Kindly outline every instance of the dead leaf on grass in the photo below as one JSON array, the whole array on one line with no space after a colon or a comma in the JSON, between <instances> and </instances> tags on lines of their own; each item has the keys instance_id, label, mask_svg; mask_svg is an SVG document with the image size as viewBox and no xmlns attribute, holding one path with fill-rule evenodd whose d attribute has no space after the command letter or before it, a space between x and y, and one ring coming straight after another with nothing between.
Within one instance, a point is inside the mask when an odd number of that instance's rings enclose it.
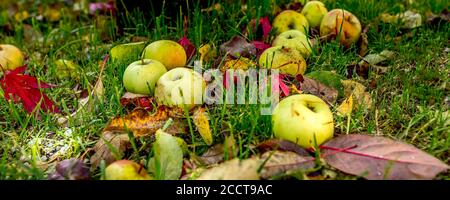
<instances>
[{"instance_id":1,"label":"dead leaf on grass","mask_svg":"<svg viewBox=\"0 0 450 200\"><path fill-rule=\"evenodd\" d=\"M94 151L95 151L94 155L90 158L91 168L95 169L99 166L101 161L104 160L107 165L113 162L122 158L123 154L131 145L128 134L124 133L120 133L105 131L97 142L94 147Z\"/></svg>"}]
</instances>

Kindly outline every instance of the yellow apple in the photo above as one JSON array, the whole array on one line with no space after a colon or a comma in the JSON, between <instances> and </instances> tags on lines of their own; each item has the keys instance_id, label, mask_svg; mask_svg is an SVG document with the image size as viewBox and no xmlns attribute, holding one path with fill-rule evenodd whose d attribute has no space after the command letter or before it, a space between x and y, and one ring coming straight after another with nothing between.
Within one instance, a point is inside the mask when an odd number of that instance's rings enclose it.
<instances>
[{"instance_id":1,"label":"yellow apple","mask_svg":"<svg viewBox=\"0 0 450 200\"><path fill-rule=\"evenodd\" d=\"M0 69L7 70L13 70L17 68L18 67L23 66L24 62L24 56L20 49L13 45L7 44L0 44Z\"/></svg>"},{"instance_id":2,"label":"yellow apple","mask_svg":"<svg viewBox=\"0 0 450 200\"><path fill-rule=\"evenodd\" d=\"M307 19L301 14L295 11L291 10L285 10L276 16L272 24L275 29L276 29L277 33L278 34L293 29L298 30L306 34L308 33L309 25Z\"/></svg>"},{"instance_id":3,"label":"yellow apple","mask_svg":"<svg viewBox=\"0 0 450 200\"><path fill-rule=\"evenodd\" d=\"M316 142L318 146L333 137L334 129L333 115L328 105L323 100L316 96L308 94L296 94L288 97L279 102L279 103L275 108L272 115L272 120L273 132L276 138L288 140L298 144L302 147L307 148L314 147Z\"/></svg>"},{"instance_id":4,"label":"yellow apple","mask_svg":"<svg viewBox=\"0 0 450 200\"><path fill-rule=\"evenodd\" d=\"M155 88L156 83L163 74L167 72L167 70L163 64L158 61L150 59L145 59L143 60L137 61L130 64L126 69L123 76L123 80L124 86L128 92L153 96Z\"/></svg>"},{"instance_id":5,"label":"yellow apple","mask_svg":"<svg viewBox=\"0 0 450 200\"><path fill-rule=\"evenodd\" d=\"M111 60L120 63L131 62L140 59L140 56L142 52L145 47L145 42L137 42L133 43L121 44L114 47L110 50L110 54Z\"/></svg>"},{"instance_id":6,"label":"yellow apple","mask_svg":"<svg viewBox=\"0 0 450 200\"><path fill-rule=\"evenodd\" d=\"M138 163L128 160L120 160L114 162L108 166L105 170L105 179L108 180L150 180L152 179L142 165L139 165Z\"/></svg>"},{"instance_id":7,"label":"yellow apple","mask_svg":"<svg viewBox=\"0 0 450 200\"><path fill-rule=\"evenodd\" d=\"M320 27L320 36L330 36L333 38L337 38L340 43L341 44L347 47L354 43L359 39L361 32L361 24L357 17L351 13L345 10L341 9L334 9L327 13L323 18Z\"/></svg>"},{"instance_id":8,"label":"yellow apple","mask_svg":"<svg viewBox=\"0 0 450 200\"><path fill-rule=\"evenodd\" d=\"M184 67L187 61L187 57L186 53L184 49L181 45L176 42L169 40L161 40L150 43L145 49L143 53L143 57L147 59L153 59L158 61L162 63L168 70L179 67Z\"/></svg>"},{"instance_id":9,"label":"yellow apple","mask_svg":"<svg viewBox=\"0 0 450 200\"><path fill-rule=\"evenodd\" d=\"M185 107L189 109L193 108L196 104L203 104L203 95L206 85L206 83L201 74L191 69L185 68L176 68L169 71L162 76L160 78L157 83L155 91L155 95L156 101L160 104L170 106L177 106L181 108Z\"/></svg>"},{"instance_id":10,"label":"yellow apple","mask_svg":"<svg viewBox=\"0 0 450 200\"><path fill-rule=\"evenodd\" d=\"M321 22L323 18L327 13L328 12L327 9L323 3L319 1L309 1L303 8L301 14L303 14L306 18L308 20L309 26L313 28L318 27L319 27Z\"/></svg>"},{"instance_id":11,"label":"yellow apple","mask_svg":"<svg viewBox=\"0 0 450 200\"><path fill-rule=\"evenodd\" d=\"M293 49L297 49L305 58L309 56L312 51L311 46L311 42L303 32L296 30L289 30L282 33L276 37L272 44L272 46L282 46L287 47Z\"/></svg>"},{"instance_id":12,"label":"yellow apple","mask_svg":"<svg viewBox=\"0 0 450 200\"><path fill-rule=\"evenodd\" d=\"M282 46L274 46L276 47L271 47L265 50L261 55L259 59L259 65L265 68L275 69L279 69L280 73L293 75L304 74L306 70L307 65L305 60L301 55L300 51L286 47Z\"/></svg>"}]
</instances>

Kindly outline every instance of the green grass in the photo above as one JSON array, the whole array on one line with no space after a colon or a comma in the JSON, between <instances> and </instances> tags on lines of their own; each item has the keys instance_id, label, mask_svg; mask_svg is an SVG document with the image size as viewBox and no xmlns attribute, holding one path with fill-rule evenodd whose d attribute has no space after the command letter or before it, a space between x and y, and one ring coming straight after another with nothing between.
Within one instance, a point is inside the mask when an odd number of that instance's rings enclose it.
<instances>
[{"instance_id":1,"label":"green grass","mask_svg":"<svg viewBox=\"0 0 450 200\"><path fill-rule=\"evenodd\" d=\"M450 164L450 129L449 118L450 78L449 51L450 27L448 23L437 26L426 25L410 31L400 30L397 25L380 23L378 16L382 13L397 13L412 9L424 15L428 10L438 13L449 6L448 0L423 1L417 0L411 5L407 1L385 0L381 1L369 0L344 0L336 1L326 0L325 4L329 10L333 8L344 8L355 14L364 25L371 24L371 28L368 33L369 45L369 53L377 53L386 49L396 52L396 57L388 62L388 71L381 75L370 70L368 79L353 77L367 87L375 83L375 87L368 87L374 106L366 112L361 111L352 114L349 129L350 133L362 133L387 136L410 143L445 162ZM180 15L171 19L160 16L154 16L150 19L143 19L141 15L129 20L129 25L136 28L127 29L125 35L112 41L102 40L101 31L96 28L93 19L81 14L78 20L64 13L61 21L44 23L32 18L20 23L14 22L14 34L0 33L0 43L11 43L21 48L28 56L28 72L43 81L59 86L45 91L62 110L62 114L67 115L78 109L79 90L86 89L91 90L100 71L98 64L113 45L129 42L133 36L147 37L151 41L161 39L178 40L183 34L183 19ZM55 146L63 146L67 143L67 150L56 159L60 159L82 156L84 152L93 147L101 132L109 120L115 116L125 114L125 110L120 106L120 99L124 91L122 84L122 75L126 65L108 62L103 77L105 94L92 110L80 114L69 120L67 128L57 125L58 115L41 113L40 118L27 114L21 105L0 99L0 179L45 179L47 172L51 171L54 163L47 164L41 160L45 152L43 143L50 142ZM269 1L250 0L247 12L242 12L239 3L222 3L223 12L202 12L198 5L190 5L188 13L182 13L189 18L188 37L197 47L209 43L217 47L235 35L241 34L242 29L251 19L269 14L271 9L267 6ZM240 148L239 157L244 158L251 156L254 152L248 147L272 137L270 117L259 115L259 106L251 105L226 105L209 109L215 142L222 142L226 134L233 134ZM332 70L347 77L347 66L360 61L356 48L344 49L334 42L322 44L320 52L308 58L308 72L318 70ZM79 65L78 79L58 79L54 61L61 58L73 60ZM26 41L24 24L42 33L42 41ZM347 118L335 116L336 134L344 134L347 130ZM196 133L196 153L202 153L207 147ZM7 16L0 12L0 24L8 20ZM443 173L437 179L450 179L450 173ZM147 27L148 22L154 22L155 26ZM36 12L37 8L33 7L28 12ZM339 175L343 180L350 177ZM94 173L98 179L100 171ZM192 141L189 134L186 141ZM67 129L71 129L71 134L67 134ZM249 40L255 36L249 35Z\"/></svg>"}]
</instances>

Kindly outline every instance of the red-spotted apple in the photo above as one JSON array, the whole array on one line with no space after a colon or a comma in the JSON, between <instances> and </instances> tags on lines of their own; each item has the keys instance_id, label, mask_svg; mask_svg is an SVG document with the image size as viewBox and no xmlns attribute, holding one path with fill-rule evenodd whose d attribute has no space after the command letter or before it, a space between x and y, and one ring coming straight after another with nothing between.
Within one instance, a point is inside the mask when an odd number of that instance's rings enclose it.
<instances>
[{"instance_id":1,"label":"red-spotted apple","mask_svg":"<svg viewBox=\"0 0 450 200\"><path fill-rule=\"evenodd\" d=\"M132 62L126 69L123 76L123 80L124 86L128 92L153 96L155 90L155 86L158 80L163 74L167 72L167 70L163 64L158 61L150 59L143 59L143 60Z\"/></svg>"},{"instance_id":2,"label":"red-spotted apple","mask_svg":"<svg viewBox=\"0 0 450 200\"><path fill-rule=\"evenodd\" d=\"M293 10L285 10L277 15L273 21L272 26L276 29L277 33L278 34L293 29L301 31L306 34L307 32L308 34L309 25L307 19L301 14Z\"/></svg>"},{"instance_id":3,"label":"red-spotted apple","mask_svg":"<svg viewBox=\"0 0 450 200\"><path fill-rule=\"evenodd\" d=\"M319 145L332 138L334 130L333 115L328 105L323 100L316 96L308 94L298 94L287 97L279 102L273 111L272 120L273 132L276 138L288 140L294 142L305 148L315 147L315 141L317 145Z\"/></svg>"},{"instance_id":4,"label":"red-spotted apple","mask_svg":"<svg viewBox=\"0 0 450 200\"><path fill-rule=\"evenodd\" d=\"M320 36L331 36L331 38L336 38L339 42L341 44L347 47L354 43L359 39L361 32L361 24L357 17L351 13L345 10L341 9L334 9L327 13L323 18L320 27Z\"/></svg>"},{"instance_id":5,"label":"red-spotted apple","mask_svg":"<svg viewBox=\"0 0 450 200\"><path fill-rule=\"evenodd\" d=\"M203 103L203 95L206 85L206 83L201 74L191 69L185 68L176 68L169 71L162 76L160 78L157 83L155 93L156 101L160 104L170 106L177 106L183 108L191 109L194 105Z\"/></svg>"},{"instance_id":6,"label":"red-spotted apple","mask_svg":"<svg viewBox=\"0 0 450 200\"><path fill-rule=\"evenodd\" d=\"M298 50L282 46L274 46L276 47L271 47L265 50L261 55L259 59L259 65L265 67L265 68L276 69L280 70L280 73L293 75L304 74L306 70L307 65L305 60L301 54Z\"/></svg>"},{"instance_id":7,"label":"red-spotted apple","mask_svg":"<svg viewBox=\"0 0 450 200\"><path fill-rule=\"evenodd\" d=\"M168 70L179 67L184 67L187 61L187 57L186 53L184 49L181 45L176 42L169 40L160 40L151 43L145 48L142 56L147 59L153 59L158 61L162 63Z\"/></svg>"},{"instance_id":8,"label":"red-spotted apple","mask_svg":"<svg viewBox=\"0 0 450 200\"><path fill-rule=\"evenodd\" d=\"M328 12L325 6L322 2L318 1L309 1L303 8L301 14L303 14L306 18L308 20L309 26L313 28L318 27L319 27L321 22L323 18L327 13Z\"/></svg>"},{"instance_id":9,"label":"red-spotted apple","mask_svg":"<svg viewBox=\"0 0 450 200\"><path fill-rule=\"evenodd\" d=\"M311 47L311 43L307 36L302 32L297 30L289 30L282 33L276 37L272 44L272 46L282 46L287 47L293 49L297 49L305 58L309 56L312 51Z\"/></svg>"},{"instance_id":10,"label":"red-spotted apple","mask_svg":"<svg viewBox=\"0 0 450 200\"><path fill-rule=\"evenodd\" d=\"M0 44L0 64L1 68L0 69L7 70L13 70L18 67L22 66L24 63L24 56L20 49L13 45L7 44Z\"/></svg>"},{"instance_id":11,"label":"red-spotted apple","mask_svg":"<svg viewBox=\"0 0 450 200\"><path fill-rule=\"evenodd\" d=\"M150 180L152 179L148 174L144 167L135 162L128 160L119 160L110 164L105 170L105 177L103 177L107 180Z\"/></svg>"}]
</instances>

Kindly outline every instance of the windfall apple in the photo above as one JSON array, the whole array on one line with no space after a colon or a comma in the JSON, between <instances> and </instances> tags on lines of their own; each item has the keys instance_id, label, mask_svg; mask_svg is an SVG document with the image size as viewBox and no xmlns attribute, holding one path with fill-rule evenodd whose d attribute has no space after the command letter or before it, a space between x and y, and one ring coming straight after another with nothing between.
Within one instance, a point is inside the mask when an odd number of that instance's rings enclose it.
<instances>
[{"instance_id":1,"label":"windfall apple","mask_svg":"<svg viewBox=\"0 0 450 200\"><path fill-rule=\"evenodd\" d=\"M146 59L151 59L156 60L160 62L169 70L179 67L184 67L187 61L187 57L186 53L184 49L181 45L176 42L169 40L160 40L150 43L144 50L142 56Z\"/></svg>"},{"instance_id":2,"label":"windfall apple","mask_svg":"<svg viewBox=\"0 0 450 200\"><path fill-rule=\"evenodd\" d=\"M273 21L272 25L276 30L276 34L280 34L286 31L295 29L307 34L309 29L309 25L307 20L304 15L293 10L285 10L277 15Z\"/></svg>"},{"instance_id":3,"label":"windfall apple","mask_svg":"<svg viewBox=\"0 0 450 200\"><path fill-rule=\"evenodd\" d=\"M119 160L110 164L105 170L105 180L150 180L152 179L148 174L144 167L135 162L128 160Z\"/></svg>"},{"instance_id":4,"label":"windfall apple","mask_svg":"<svg viewBox=\"0 0 450 200\"><path fill-rule=\"evenodd\" d=\"M155 86L157 82L162 75L167 72L166 68L163 64L158 61L150 59L145 59L137 61L130 64L126 69L123 76L123 80L124 86L128 92L153 96L155 90Z\"/></svg>"},{"instance_id":5,"label":"windfall apple","mask_svg":"<svg viewBox=\"0 0 450 200\"><path fill-rule=\"evenodd\" d=\"M270 69L276 69L280 70L280 73L293 75L304 74L307 67L305 59L301 55L300 51L288 47L280 46L274 46L276 47L271 47L265 50L261 55L259 59L259 65Z\"/></svg>"},{"instance_id":6,"label":"windfall apple","mask_svg":"<svg viewBox=\"0 0 450 200\"><path fill-rule=\"evenodd\" d=\"M324 4L322 2L318 1L310 1L306 3L306 4L303 8L301 14L303 14L306 18L308 21L310 27L314 28L319 27L321 22L323 18L327 13L328 11Z\"/></svg>"},{"instance_id":7,"label":"windfall apple","mask_svg":"<svg viewBox=\"0 0 450 200\"><path fill-rule=\"evenodd\" d=\"M23 65L24 63L24 56L21 50L15 46L14 45L6 44L0 44L0 69L7 70L13 70Z\"/></svg>"},{"instance_id":8,"label":"windfall apple","mask_svg":"<svg viewBox=\"0 0 450 200\"><path fill-rule=\"evenodd\" d=\"M361 24L359 20L356 16L349 12L345 10L341 9L333 9L326 14L323 18L320 27L320 35L325 38L326 36L337 39L339 43L347 47L356 42L359 38L361 33L361 28L362 30Z\"/></svg>"},{"instance_id":9,"label":"windfall apple","mask_svg":"<svg viewBox=\"0 0 450 200\"><path fill-rule=\"evenodd\" d=\"M311 42L308 38L303 32L296 30L289 30L282 33L276 37L272 44L272 46L282 46L297 50L301 53L304 58L308 57L311 53L312 51L311 46Z\"/></svg>"}]
</instances>

